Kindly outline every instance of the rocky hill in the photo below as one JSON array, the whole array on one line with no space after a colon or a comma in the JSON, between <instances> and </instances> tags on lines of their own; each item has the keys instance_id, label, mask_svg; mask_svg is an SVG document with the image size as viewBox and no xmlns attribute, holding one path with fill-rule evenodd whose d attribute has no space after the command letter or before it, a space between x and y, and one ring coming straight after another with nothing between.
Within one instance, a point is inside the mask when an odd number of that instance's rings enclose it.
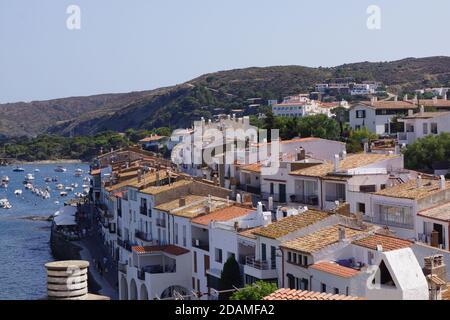
<instances>
[{"instance_id":1,"label":"rocky hill","mask_svg":"<svg viewBox=\"0 0 450 320\"><path fill-rule=\"evenodd\" d=\"M286 66L242 69L217 72L201 76L181 85L148 91L119 94L110 94L87 97L69 98L38 102L5 104L0 105L0 135L11 136L27 135L32 136L46 132L66 135L71 134L92 134L106 130L122 131L131 128L144 128L148 129L165 126L176 128L190 126L192 121L203 116L207 118L218 112L230 113L232 109L241 108L248 98L279 99L284 96L310 90L315 83L338 77L353 77L356 81L373 80L384 82L390 92L399 93L429 86L450 86L450 57L430 57L428 58L411 58L390 62L366 62L347 64L330 68L311 68L299 66Z\"/></svg>"}]
</instances>

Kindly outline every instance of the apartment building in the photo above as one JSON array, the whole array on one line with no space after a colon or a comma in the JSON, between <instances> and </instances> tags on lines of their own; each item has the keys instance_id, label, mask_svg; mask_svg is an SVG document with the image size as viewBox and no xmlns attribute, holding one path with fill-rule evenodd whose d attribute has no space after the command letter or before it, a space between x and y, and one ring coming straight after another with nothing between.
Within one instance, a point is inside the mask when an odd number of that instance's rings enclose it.
<instances>
[{"instance_id":1,"label":"apartment building","mask_svg":"<svg viewBox=\"0 0 450 320\"><path fill-rule=\"evenodd\" d=\"M290 96L285 98L282 103L272 105L272 112L275 116L288 117L303 117L313 115L323 114L329 117L333 116L332 115L331 110L328 106L323 105L319 102L308 98L309 95L298 95L294 96Z\"/></svg>"},{"instance_id":2,"label":"apartment building","mask_svg":"<svg viewBox=\"0 0 450 320\"><path fill-rule=\"evenodd\" d=\"M282 243L283 267L282 286L292 289L307 290L331 294L363 297L373 300L428 300L430 296L428 283L418 261L411 248L412 242L374 233L376 229L370 226L361 224L357 227L349 227L345 225L337 224Z\"/></svg>"}]
</instances>

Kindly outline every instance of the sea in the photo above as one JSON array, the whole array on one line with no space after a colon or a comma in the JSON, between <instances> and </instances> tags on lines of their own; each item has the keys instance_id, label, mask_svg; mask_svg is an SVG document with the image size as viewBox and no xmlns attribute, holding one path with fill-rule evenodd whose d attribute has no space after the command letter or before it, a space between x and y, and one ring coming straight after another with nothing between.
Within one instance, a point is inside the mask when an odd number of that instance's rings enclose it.
<instances>
[{"instance_id":1,"label":"sea","mask_svg":"<svg viewBox=\"0 0 450 320\"><path fill-rule=\"evenodd\" d=\"M56 164L23 164L18 167L24 168L25 172L14 172L13 169L17 166L0 166L0 178L7 175L10 179L7 189L0 187L0 199L8 199L12 206L10 210L0 208L0 300L32 300L46 298L46 272L44 264L54 260L51 253L49 244L50 234L50 222L44 221L33 221L24 218L32 216L47 217L56 212L68 200L75 197L75 192L82 192L82 185L89 183L83 182L83 178L88 176L89 165L80 163L60 163ZM49 185L51 198L44 199L25 189L23 182L27 173L33 174L35 178L33 185L42 189ZM69 191L67 197L60 197L61 190L56 190L56 185L60 183L69 187L73 182L79 185L73 192ZM54 170L59 164L68 170L64 174ZM58 182L45 183L45 177L57 178ZM74 172L79 168L84 171L81 177L75 177ZM17 196L13 193L18 189L23 190L22 195Z\"/></svg>"}]
</instances>

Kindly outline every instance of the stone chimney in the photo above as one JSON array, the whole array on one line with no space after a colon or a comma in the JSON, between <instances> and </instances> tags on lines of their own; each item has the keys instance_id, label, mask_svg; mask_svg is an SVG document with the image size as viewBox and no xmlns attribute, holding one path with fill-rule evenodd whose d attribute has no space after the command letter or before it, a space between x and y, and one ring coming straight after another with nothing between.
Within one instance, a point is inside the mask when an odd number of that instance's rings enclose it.
<instances>
[{"instance_id":1,"label":"stone chimney","mask_svg":"<svg viewBox=\"0 0 450 320\"><path fill-rule=\"evenodd\" d=\"M408 116L413 116L414 112L414 110L410 109L408 109Z\"/></svg>"},{"instance_id":2,"label":"stone chimney","mask_svg":"<svg viewBox=\"0 0 450 320\"><path fill-rule=\"evenodd\" d=\"M345 160L347 157L347 153L344 149L342 152L342 160Z\"/></svg>"},{"instance_id":3,"label":"stone chimney","mask_svg":"<svg viewBox=\"0 0 450 320\"><path fill-rule=\"evenodd\" d=\"M186 206L186 198L182 197L184 198L179 198L179 207L183 207Z\"/></svg>"},{"instance_id":4,"label":"stone chimney","mask_svg":"<svg viewBox=\"0 0 450 320\"><path fill-rule=\"evenodd\" d=\"M297 154L297 159L295 160L300 161L307 159L306 158L306 152L304 148L302 147L301 146Z\"/></svg>"},{"instance_id":5,"label":"stone chimney","mask_svg":"<svg viewBox=\"0 0 450 320\"><path fill-rule=\"evenodd\" d=\"M241 200L241 194L238 193L236 196L236 201L238 204L242 203Z\"/></svg>"},{"instance_id":6,"label":"stone chimney","mask_svg":"<svg viewBox=\"0 0 450 320\"><path fill-rule=\"evenodd\" d=\"M447 272L445 263L443 255L436 255L424 258L424 265L423 272L426 277L428 284L430 295L430 300L442 300L442 292L447 290Z\"/></svg>"},{"instance_id":7,"label":"stone chimney","mask_svg":"<svg viewBox=\"0 0 450 320\"><path fill-rule=\"evenodd\" d=\"M47 294L49 300L109 300L109 297L94 295L88 293L88 272L89 262L85 261L58 261L56 262L51 262L44 265L47 271Z\"/></svg>"}]
</instances>

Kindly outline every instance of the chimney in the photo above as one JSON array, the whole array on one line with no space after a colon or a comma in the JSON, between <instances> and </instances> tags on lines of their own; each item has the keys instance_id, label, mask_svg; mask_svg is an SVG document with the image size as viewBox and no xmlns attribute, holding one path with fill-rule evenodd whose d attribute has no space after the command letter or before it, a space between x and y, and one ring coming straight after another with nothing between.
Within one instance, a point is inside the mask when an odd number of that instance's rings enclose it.
<instances>
[{"instance_id":1,"label":"chimney","mask_svg":"<svg viewBox=\"0 0 450 320\"><path fill-rule=\"evenodd\" d=\"M142 178L141 169L138 169L138 183L141 183Z\"/></svg>"},{"instance_id":2,"label":"chimney","mask_svg":"<svg viewBox=\"0 0 450 320\"><path fill-rule=\"evenodd\" d=\"M183 207L186 206L186 198L180 198L179 201L179 207Z\"/></svg>"},{"instance_id":3,"label":"chimney","mask_svg":"<svg viewBox=\"0 0 450 320\"><path fill-rule=\"evenodd\" d=\"M305 160L306 158L306 152L304 148L302 147L300 147L299 152L297 154L297 161Z\"/></svg>"},{"instance_id":4,"label":"chimney","mask_svg":"<svg viewBox=\"0 0 450 320\"><path fill-rule=\"evenodd\" d=\"M421 104L420 108L420 112L422 115L425 111L423 104L422 106Z\"/></svg>"},{"instance_id":5,"label":"chimney","mask_svg":"<svg viewBox=\"0 0 450 320\"><path fill-rule=\"evenodd\" d=\"M369 151L369 145L366 141L364 144L364 153L368 153Z\"/></svg>"},{"instance_id":6,"label":"chimney","mask_svg":"<svg viewBox=\"0 0 450 320\"><path fill-rule=\"evenodd\" d=\"M408 116L413 116L414 112L412 109L408 109Z\"/></svg>"},{"instance_id":7,"label":"chimney","mask_svg":"<svg viewBox=\"0 0 450 320\"><path fill-rule=\"evenodd\" d=\"M398 101L398 97L397 94L394 98L394 101L397 102Z\"/></svg>"},{"instance_id":8,"label":"chimney","mask_svg":"<svg viewBox=\"0 0 450 320\"><path fill-rule=\"evenodd\" d=\"M425 276L432 274L438 276L439 278L445 282L447 282L447 273L446 266L445 264L443 255L439 254L437 255L426 257L424 259L424 266L423 271Z\"/></svg>"},{"instance_id":9,"label":"chimney","mask_svg":"<svg viewBox=\"0 0 450 320\"><path fill-rule=\"evenodd\" d=\"M347 153L344 149L342 152L342 160L345 160L347 157Z\"/></svg>"},{"instance_id":10,"label":"chimney","mask_svg":"<svg viewBox=\"0 0 450 320\"><path fill-rule=\"evenodd\" d=\"M416 186L417 188L421 188L422 186L422 176L420 175L418 175L416 181Z\"/></svg>"},{"instance_id":11,"label":"chimney","mask_svg":"<svg viewBox=\"0 0 450 320\"><path fill-rule=\"evenodd\" d=\"M404 101L408 101L408 94L405 94L404 99Z\"/></svg>"},{"instance_id":12,"label":"chimney","mask_svg":"<svg viewBox=\"0 0 450 320\"><path fill-rule=\"evenodd\" d=\"M340 162L339 155L337 154L335 154L334 159L334 172L337 172L339 169Z\"/></svg>"},{"instance_id":13,"label":"chimney","mask_svg":"<svg viewBox=\"0 0 450 320\"><path fill-rule=\"evenodd\" d=\"M439 183L440 187L441 190L445 190L446 188L446 180L444 175L440 175L440 182L439 180L440 184Z\"/></svg>"},{"instance_id":14,"label":"chimney","mask_svg":"<svg viewBox=\"0 0 450 320\"><path fill-rule=\"evenodd\" d=\"M443 100L446 101L448 100L447 93L447 91L443 96Z\"/></svg>"},{"instance_id":15,"label":"chimney","mask_svg":"<svg viewBox=\"0 0 450 320\"><path fill-rule=\"evenodd\" d=\"M395 154L397 155L401 154L401 150L399 145L397 143L395 146Z\"/></svg>"},{"instance_id":16,"label":"chimney","mask_svg":"<svg viewBox=\"0 0 450 320\"><path fill-rule=\"evenodd\" d=\"M241 194L238 193L236 196L236 201L239 205L241 202Z\"/></svg>"},{"instance_id":17,"label":"chimney","mask_svg":"<svg viewBox=\"0 0 450 320\"><path fill-rule=\"evenodd\" d=\"M438 99L435 95L432 100L433 102L433 104L437 104L438 100Z\"/></svg>"},{"instance_id":18,"label":"chimney","mask_svg":"<svg viewBox=\"0 0 450 320\"><path fill-rule=\"evenodd\" d=\"M268 199L268 207L269 211L272 211L273 209L273 197L270 196Z\"/></svg>"},{"instance_id":19,"label":"chimney","mask_svg":"<svg viewBox=\"0 0 450 320\"><path fill-rule=\"evenodd\" d=\"M338 232L339 240L340 242L344 240L346 237L345 229L343 227L339 227Z\"/></svg>"},{"instance_id":20,"label":"chimney","mask_svg":"<svg viewBox=\"0 0 450 320\"><path fill-rule=\"evenodd\" d=\"M49 301L50 300L108 300L108 297L91 295L88 292L88 273L89 261L59 261L55 262L51 262L44 265L47 271L47 293Z\"/></svg>"}]
</instances>

